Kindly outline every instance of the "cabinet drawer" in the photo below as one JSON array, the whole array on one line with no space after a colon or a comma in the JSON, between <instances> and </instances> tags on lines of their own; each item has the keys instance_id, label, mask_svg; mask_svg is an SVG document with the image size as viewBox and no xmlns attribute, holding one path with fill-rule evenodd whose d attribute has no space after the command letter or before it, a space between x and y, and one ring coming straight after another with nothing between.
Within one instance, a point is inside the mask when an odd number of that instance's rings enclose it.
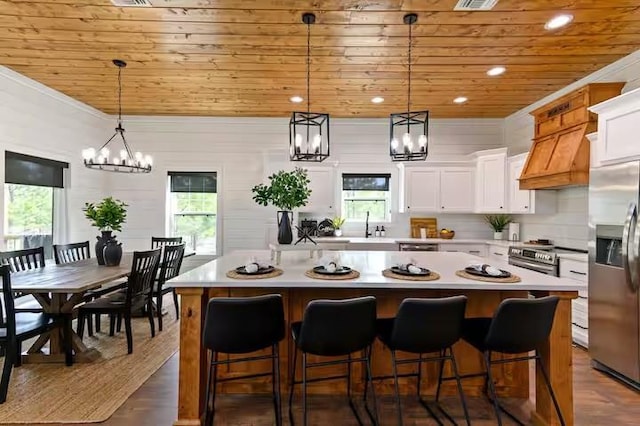
<instances>
[{"instance_id":1,"label":"cabinet drawer","mask_svg":"<svg viewBox=\"0 0 640 426\"><path fill-rule=\"evenodd\" d=\"M508 247L490 244L488 248L489 250L488 257L492 258L506 262L508 261Z\"/></svg>"},{"instance_id":2,"label":"cabinet drawer","mask_svg":"<svg viewBox=\"0 0 640 426\"><path fill-rule=\"evenodd\" d=\"M588 262L581 262L570 259L565 259L561 258L559 266L560 270L560 278L568 278L580 281L585 283L588 282Z\"/></svg>"},{"instance_id":3,"label":"cabinet drawer","mask_svg":"<svg viewBox=\"0 0 640 426\"><path fill-rule=\"evenodd\" d=\"M442 244L442 242L439 246L439 251L456 252L462 252L482 257L486 256L486 244L458 244L448 243Z\"/></svg>"},{"instance_id":4,"label":"cabinet drawer","mask_svg":"<svg viewBox=\"0 0 640 426\"><path fill-rule=\"evenodd\" d=\"M577 344L586 348L588 348L588 330L580 327L574 324L572 324L572 335L573 341Z\"/></svg>"}]
</instances>

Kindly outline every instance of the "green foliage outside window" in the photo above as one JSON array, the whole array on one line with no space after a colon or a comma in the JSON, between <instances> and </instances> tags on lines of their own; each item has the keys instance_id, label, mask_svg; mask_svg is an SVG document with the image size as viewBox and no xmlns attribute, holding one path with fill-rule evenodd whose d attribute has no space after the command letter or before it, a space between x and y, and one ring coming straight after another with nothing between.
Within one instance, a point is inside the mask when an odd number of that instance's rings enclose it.
<instances>
[{"instance_id":1,"label":"green foliage outside window","mask_svg":"<svg viewBox=\"0 0 640 426\"><path fill-rule=\"evenodd\" d=\"M5 230L5 234L12 235L33 235L37 234L48 235L52 234L53 220L53 188L36 186L11 184L5 184L5 207L8 226Z\"/></svg>"}]
</instances>

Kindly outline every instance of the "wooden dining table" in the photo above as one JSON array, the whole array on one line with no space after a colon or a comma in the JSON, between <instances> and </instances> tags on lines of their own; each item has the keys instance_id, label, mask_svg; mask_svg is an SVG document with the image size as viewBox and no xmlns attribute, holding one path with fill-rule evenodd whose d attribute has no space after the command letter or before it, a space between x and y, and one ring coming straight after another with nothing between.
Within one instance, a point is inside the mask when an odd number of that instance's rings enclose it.
<instances>
[{"instance_id":1,"label":"wooden dining table","mask_svg":"<svg viewBox=\"0 0 640 426\"><path fill-rule=\"evenodd\" d=\"M44 312L56 315L64 314L72 315L76 306L81 303L87 291L96 289L107 283L126 277L130 273L133 253L125 253L119 266L98 266L96 259L92 258L62 265L46 265L45 267L11 274L12 287L14 291L33 295L35 299L42 307ZM62 328L56 328L39 336L26 353L22 355L22 363L65 362L65 357L62 335ZM99 358L100 354L96 349L87 347L76 333L71 329L71 339L75 362L90 362ZM48 352L43 348L49 343Z\"/></svg>"}]
</instances>

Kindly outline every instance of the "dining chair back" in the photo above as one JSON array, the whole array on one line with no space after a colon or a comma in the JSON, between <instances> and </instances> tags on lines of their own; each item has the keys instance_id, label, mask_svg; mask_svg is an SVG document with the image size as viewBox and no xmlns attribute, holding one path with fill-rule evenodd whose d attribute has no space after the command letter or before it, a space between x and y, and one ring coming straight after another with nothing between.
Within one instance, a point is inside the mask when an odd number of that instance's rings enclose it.
<instances>
[{"instance_id":1,"label":"dining chair back","mask_svg":"<svg viewBox=\"0 0 640 426\"><path fill-rule=\"evenodd\" d=\"M182 237L152 237L151 242L151 248L153 249L160 248L167 245L172 245L181 244L182 242Z\"/></svg>"},{"instance_id":2,"label":"dining chair back","mask_svg":"<svg viewBox=\"0 0 640 426\"><path fill-rule=\"evenodd\" d=\"M185 249L185 243L174 245L165 245L164 247L160 272L157 282L157 287L155 291L159 331L163 331L163 319L162 314L163 296L168 293L172 293L176 315L176 319L179 319L179 309L178 296L175 290L172 286L166 284L167 281L179 275Z\"/></svg>"},{"instance_id":3,"label":"dining chair back","mask_svg":"<svg viewBox=\"0 0 640 426\"><path fill-rule=\"evenodd\" d=\"M0 325L5 331L5 336L8 341L14 341L16 333L15 320L15 312L14 295L12 289L10 275L10 269L8 265L2 265L0 268L0 277L2 281L2 300L3 310L5 318Z\"/></svg>"},{"instance_id":4,"label":"dining chair back","mask_svg":"<svg viewBox=\"0 0 640 426\"><path fill-rule=\"evenodd\" d=\"M161 252L161 248L147 251L138 251L134 252L132 263L131 272L129 276L126 291L126 305L131 306L133 301L142 297L152 298L153 285L157 274L160 261Z\"/></svg>"},{"instance_id":5,"label":"dining chair back","mask_svg":"<svg viewBox=\"0 0 640 426\"><path fill-rule=\"evenodd\" d=\"M31 248L12 251L0 252L0 260L1 264L9 266L10 272L17 272L35 269L44 267L45 265L44 247L37 247L35 248Z\"/></svg>"},{"instance_id":6,"label":"dining chair back","mask_svg":"<svg viewBox=\"0 0 640 426\"><path fill-rule=\"evenodd\" d=\"M89 241L84 241L86 242L53 245L54 258L57 265L71 263L90 258L90 245Z\"/></svg>"}]
</instances>

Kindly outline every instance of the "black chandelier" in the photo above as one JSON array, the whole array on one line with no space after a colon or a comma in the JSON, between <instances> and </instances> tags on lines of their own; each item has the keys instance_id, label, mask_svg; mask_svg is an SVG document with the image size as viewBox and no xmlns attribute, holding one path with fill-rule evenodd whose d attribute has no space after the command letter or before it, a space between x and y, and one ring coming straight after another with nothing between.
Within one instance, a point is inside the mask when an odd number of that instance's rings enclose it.
<instances>
[{"instance_id":1,"label":"black chandelier","mask_svg":"<svg viewBox=\"0 0 640 426\"><path fill-rule=\"evenodd\" d=\"M310 112L310 26L315 23L316 18L313 13L304 13L302 16L302 22L307 25L307 110L306 112L294 111L292 114L289 125L289 137L290 161L298 161L321 162L328 158L330 153L329 120L329 114Z\"/></svg>"},{"instance_id":2,"label":"black chandelier","mask_svg":"<svg viewBox=\"0 0 640 426\"><path fill-rule=\"evenodd\" d=\"M82 151L85 166L88 168L106 171L126 173L149 173L152 168L152 158L148 155L144 156L141 152L133 152L127 142L124 135L125 130L122 125L122 80L121 76L122 70L128 64L124 61L115 58L112 62L118 69L118 120L115 132L97 151L93 148L87 148ZM124 147L119 151L119 156L110 157L110 151L108 146L119 134Z\"/></svg>"},{"instance_id":3,"label":"black chandelier","mask_svg":"<svg viewBox=\"0 0 640 426\"><path fill-rule=\"evenodd\" d=\"M412 27L417 21L417 15L413 13L404 15L404 23L409 26L408 63L408 79L407 108L406 112L400 113L392 113L390 116L390 155L393 161L424 161L428 155L428 131L429 111L411 111L411 92L412 42Z\"/></svg>"}]
</instances>

